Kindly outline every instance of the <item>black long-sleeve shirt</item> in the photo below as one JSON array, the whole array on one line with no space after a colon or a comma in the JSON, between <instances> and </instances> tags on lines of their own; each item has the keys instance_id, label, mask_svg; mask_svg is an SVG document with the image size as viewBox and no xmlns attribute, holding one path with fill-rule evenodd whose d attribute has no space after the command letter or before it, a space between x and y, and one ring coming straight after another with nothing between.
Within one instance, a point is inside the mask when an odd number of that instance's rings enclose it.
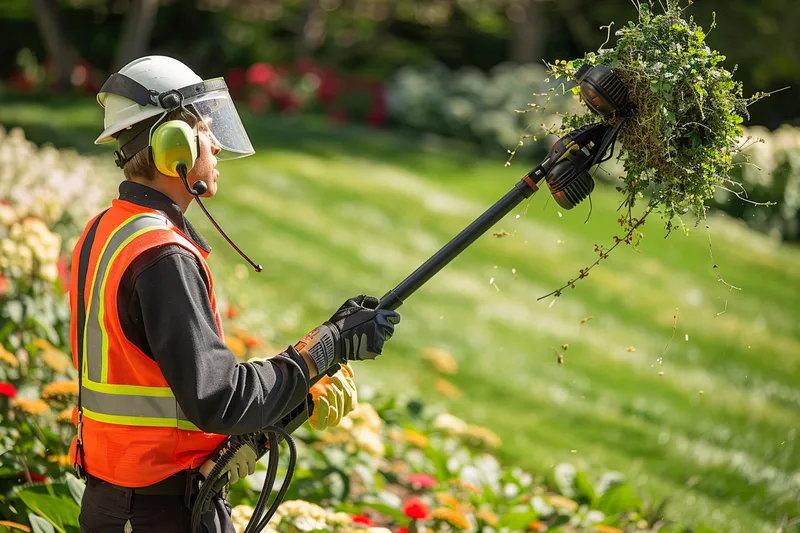
<instances>
[{"instance_id":1,"label":"black long-sleeve shirt","mask_svg":"<svg viewBox=\"0 0 800 533\"><path fill-rule=\"evenodd\" d=\"M303 358L292 349L261 362L240 363L219 336L209 297L209 282L201 265L193 254L178 245L166 245L148 251L135 259L124 273L117 296L117 302L122 329L126 337L149 357L156 361L187 418L203 431L222 434L242 434L256 432L292 414L308 400L309 370ZM142 184L126 181L119 186L120 199L162 212L204 251L211 251L207 241L193 228L180 209L169 197Z\"/></svg>"}]
</instances>

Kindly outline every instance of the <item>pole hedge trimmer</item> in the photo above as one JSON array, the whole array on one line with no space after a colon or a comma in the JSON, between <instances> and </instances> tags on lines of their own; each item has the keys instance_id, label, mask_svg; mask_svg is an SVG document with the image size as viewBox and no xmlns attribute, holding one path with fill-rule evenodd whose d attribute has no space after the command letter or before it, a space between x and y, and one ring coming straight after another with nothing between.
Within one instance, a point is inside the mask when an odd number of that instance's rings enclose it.
<instances>
[{"instance_id":1,"label":"pole hedge trimmer","mask_svg":"<svg viewBox=\"0 0 800 533\"><path fill-rule=\"evenodd\" d=\"M571 209L588 197L595 185L588 169L612 157L617 135L623 123L634 111L628 100L628 91L615 72L602 64L592 66L586 63L575 74L582 100L592 112L603 120L599 123L572 131L557 140L541 163L525 175L512 189L404 280L381 298L379 308L394 310L477 239L525 199L530 197L539 190L539 184L544 180L558 205L565 209ZM291 481L296 461L296 449L290 434L306 420L308 415L307 405L303 405L275 425L267 427L261 433L229 437L226 448L203 483L193 506L192 519L192 532L200 532L200 516L209 506L212 497L222 491L228 482L225 467L239 448L246 444L254 445L260 457L270 452L265 482L245 533L256 533L264 529L283 499ZM285 439L290 449L290 455L287 473L276 497L265 514L265 508L275 482L278 468L278 445L280 439ZM313 378L313 384L325 374ZM335 367L327 373L334 373L339 368Z\"/></svg>"}]
</instances>

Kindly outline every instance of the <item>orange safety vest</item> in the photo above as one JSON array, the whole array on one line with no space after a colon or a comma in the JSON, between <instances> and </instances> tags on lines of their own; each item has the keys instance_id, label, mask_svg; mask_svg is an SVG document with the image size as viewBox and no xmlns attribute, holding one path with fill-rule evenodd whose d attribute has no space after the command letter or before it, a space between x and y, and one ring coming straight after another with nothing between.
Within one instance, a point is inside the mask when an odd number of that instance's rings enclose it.
<instances>
[{"instance_id":1,"label":"orange safety vest","mask_svg":"<svg viewBox=\"0 0 800 533\"><path fill-rule=\"evenodd\" d=\"M81 396L82 416L78 434L73 440L70 451L73 464L79 464L77 450L78 438L82 438L84 470L93 476L121 486L140 487L154 484L182 470L200 467L226 436L203 432L187 420L157 364L126 338L121 326L117 303L117 293L123 274L134 259L146 250L167 244L177 244L195 255L205 271L209 284L209 296L221 338L223 331L214 293L212 276L206 261L207 253L198 247L160 212L117 199L99 221L91 249L84 290L85 329L79 333L77 321L78 269L81 249L94 219L88 224L73 253L70 295L71 318L71 341L74 366L78 368L77 335L83 335L83 359ZM77 406L72 420L78 425ZM189 311L176 309L176 313Z\"/></svg>"}]
</instances>

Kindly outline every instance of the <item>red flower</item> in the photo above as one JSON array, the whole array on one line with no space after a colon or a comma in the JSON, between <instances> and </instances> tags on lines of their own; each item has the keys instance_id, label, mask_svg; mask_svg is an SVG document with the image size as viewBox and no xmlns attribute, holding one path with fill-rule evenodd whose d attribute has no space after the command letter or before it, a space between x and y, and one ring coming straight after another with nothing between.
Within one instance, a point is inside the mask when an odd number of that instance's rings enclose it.
<instances>
[{"instance_id":1,"label":"red flower","mask_svg":"<svg viewBox=\"0 0 800 533\"><path fill-rule=\"evenodd\" d=\"M37 474L29 471L30 478L32 482L38 483L47 481L48 477L46 474ZM22 481L26 480L26 476L24 472L18 472L17 477L18 475L18 480Z\"/></svg>"},{"instance_id":2,"label":"red flower","mask_svg":"<svg viewBox=\"0 0 800 533\"><path fill-rule=\"evenodd\" d=\"M0 297L2 297L8 290L8 285L7 281L4 276L0 273Z\"/></svg>"},{"instance_id":3,"label":"red flower","mask_svg":"<svg viewBox=\"0 0 800 533\"><path fill-rule=\"evenodd\" d=\"M396 533L408 533L408 528L404 526L397 529Z\"/></svg>"},{"instance_id":4,"label":"red flower","mask_svg":"<svg viewBox=\"0 0 800 533\"><path fill-rule=\"evenodd\" d=\"M427 519L429 516L429 510L423 501L415 497L410 497L403 503L403 513L408 517L414 519Z\"/></svg>"},{"instance_id":5,"label":"red flower","mask_svg":"<svg viewBox=\"0 0 800 533\"><path fill-rule=\"evenodd\" d=\"M13 385L4 382L0 384L0 395L2 395L11 398L15 398L17 392Z\"/></svg>"},{"instance_id":6,"label":"red flower","mask_svg":"<svg viewBox=\"0 0 800 533\"><path fill-rule=\"evenodd\" d=\"M353 523L363 524L364 525L370 527L374 526L374 522L366 515L355 515L351 517Z\"/></svg>"},{"instance_id":7,"label":"red flower","mask_svg":"<svg viewBox=\"0 0 800 533\"><path fill-rule=\"evenodd\" d=\"M266 63L255 63L249 67L246 73L246 77L248 82L255 85L262 85L266 86L273 78L275 75L275 71L271 66Z\"/></svg>"},{"instance_id":8,"label":"red flower","mask_svg":"<svg viewBox=\"0 0 800 533\"><path fill-rule=\"evenodd\" d=\"M416 473L410 475L408 479L409 483L413 485L417 485L423 488L428 488L436 486L439 482L434 477L428 474L422 473Z\"/></svg>"},{"instance_id":9,"label":"red flower","mask_svg":"<svg viewBox=\"0 0 800 533\"><path fill-rule=\"evenodd\" d=\"M237 96L241 95L243 89L246 83L247 75L245 68L233 67L228 70L225 76L225 80L231 95Z\"/></svg>"},{"instance_id":10,"label":"red flower","mask_svg":"<svg viewBox=\"0 0 800 533\"><path fill-rule=\"evenodd\" d=\"M64 256L61 256L57 262L57 266L58 274L62 289L65 294L69 291L70 281L67 263Z\"/></svg>"}]
</instances>

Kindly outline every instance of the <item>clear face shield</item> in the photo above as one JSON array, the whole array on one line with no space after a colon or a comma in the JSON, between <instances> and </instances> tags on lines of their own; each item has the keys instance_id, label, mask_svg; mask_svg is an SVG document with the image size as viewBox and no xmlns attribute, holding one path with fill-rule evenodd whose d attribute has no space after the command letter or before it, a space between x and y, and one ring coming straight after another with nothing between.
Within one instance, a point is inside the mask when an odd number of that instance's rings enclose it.
<instances>
[{"instance_id":1,"label":"clear face shield","mask_svg":"<svg viewBox=\"0 0 800 533\"><path fill-rule=\"evenodd\" d=\"M216 155L218 160L227 160L241 158L254 154L254 149L241 121L238 113L227 89L225 88L204 93L193 99L184 103L188 108L192 108L207 128L212 138L212 141L220 147L220 151Z\"/></svg>"},{"instance_id":2,"label":"clear face shield","mask_svg":"<svg viewBox=\"0 0 800 533\"><path fill-rule=\"evenodd\" d=\"M109 78L107 91L130 99L142 106L152 106L162 112L141 123L140 127L129 128L121 133L117 138L120 144L117 164L121 167L137 152L149 145L154 131L167 117L171 112L182 109L194 115L200 121L194 128L196 132L202 130L210 134L212 143L220 148L215 157L219 160L227 160L245 157L254 154L254 149L241 121L223 78L215 78L174 90L158 93L149 90L127 77L116 74Z\"/></svg>"}]
</instances>

